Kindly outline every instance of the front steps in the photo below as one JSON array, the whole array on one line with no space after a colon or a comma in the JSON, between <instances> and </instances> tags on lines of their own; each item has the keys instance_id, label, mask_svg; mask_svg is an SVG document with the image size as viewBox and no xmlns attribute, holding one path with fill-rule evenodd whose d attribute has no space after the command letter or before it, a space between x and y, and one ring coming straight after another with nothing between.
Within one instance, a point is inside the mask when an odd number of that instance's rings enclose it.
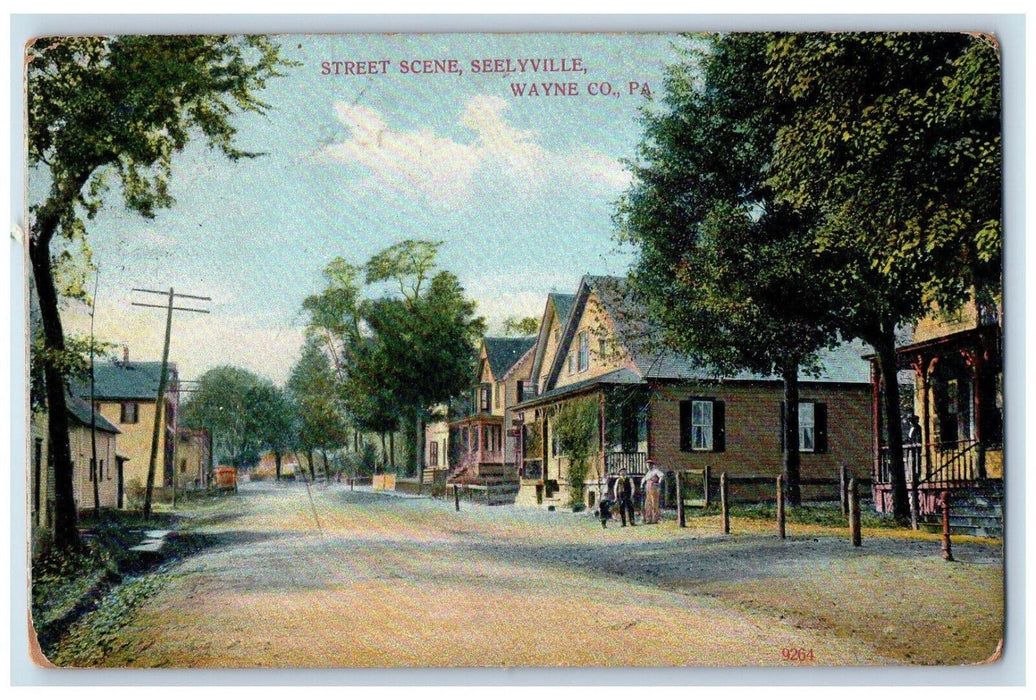
<instances>
[{"instance_id":1,"label":"front steps","mask_svg":"<svg viewBox=\"0 0 1036 700\"><path fill-rule=\"evenodd\" d=\"M950 516L949 522L951 534L993 538L1003 538L1003 481L990 479L975 486L959 489L949 492ZM942 519L941 512L927 515L921 526L924 530L937 533L942 531Z\"/></svg>"}]
</instances>

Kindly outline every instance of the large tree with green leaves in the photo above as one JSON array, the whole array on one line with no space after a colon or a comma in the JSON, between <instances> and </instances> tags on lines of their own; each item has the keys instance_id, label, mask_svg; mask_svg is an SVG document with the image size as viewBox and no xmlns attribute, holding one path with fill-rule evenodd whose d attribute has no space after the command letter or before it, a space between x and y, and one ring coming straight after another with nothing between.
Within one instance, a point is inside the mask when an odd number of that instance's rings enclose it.
<instances>
[{"instance_id":1,"label":"large tree with green leaves","mask_svg":"<svg viewBox=\"0 0 1036 700\"><path fill-rule=\"evenodd\" d=\"M644 113L645 133L633 171L634 183L621 201L617 217L622 238L635 245L637 257L631 273L630 292L659 332L653 339L724 373L749 372L781 376L784 382L783 465L791 504L800 504L798 406L800 369L813 370L817 351L836 341L830 303L830 272L812 244L813 213L781 202L766 178L779 119L765 88L768 34L734 34L692 38L681 63L668 68L663 105Z\"/></svg>"},{"instance_id":2,"label":"large tree with green leaves","mask_svg":"<svg viewBox=\"0 0 1036 700\"><path fill-rule=\"evenodd\" d=\"M786 203L821 214L815 229L815 248L831 256L839 272L833 298L837 300L839 326L844 335L861 338L875 348L883 382L885 426L892 464L894 515L903 523L910 517L904 472L895 349L896 327L913 323L938 304L943 310L955 310L971 298L979 304L999 303L1001 266L1001 95L999 53L993 38L966 33L810 33L776 35L768 47L767 91L779 105L781 117L769 179Z\"/></svg>"},{"instance_id":3,"label":"large tree with green leaves","mask_svg":"<svg viewBox=\"0 0 1036 700\"><path fill-rule=\"evenodd\" d=\"M197 385L182 410L182 422L189 427L209 429L212 437L214 460L236 466L252 466L259 460L261 451L271 447L270 429L282 421L282 407L277 395L277 390L271 381L242 368L225 365L206 371L199 379Z\"/></svg>"},{"instance_id":4,"label":"large tree with green leaves","mask_svg":"<svg viewBox=\"0 0 1036 700\"><path fill-rule=\"evenodd\" d=\"M311 479L315 479L314 453L320 449L325 455L325 470L327 466L326 451L343 446L347 440L346 433L347 419L334 370L319 339L311 335L307 339L299 359L292 368L286 386L294 409L297 422L297 445L307 456Z\"/></svg>"},{"instance_id":5,"label":"large tree with green leaves","mask_svg":"<svg viewBox=\"0 0 1036 700\"><path fill-rule=\"evenodd\" d=\"M474 371L475 347L485 327L482 319L475 316L475 303L467 298L455 274L437 268L436 259L440 243L407 239L380 252L360 267L336 258L325 269L326 289L303 302L310 315L310 332L326 340L338 369L349 412L358 425L410 425L414 432L413 445L421 445L424 423L430 409L467 389ZM415 469L420 475L422 451L415 448Z\"/></svg>"},{"instance_id":6,"label":"large tree with green leaves","mask_svg":"<svg viewBox=\"0 0 1036 700\"><path fill-rule=\"evenodd\" d=\"M174 203L169 191L173 158L194 135L203 138L212 149L232 159L258 155L235 148L234 114L263 111L267 106L256 96L285 64L277 45L265 37L191 36L39 37L28 47L26 71L28 161L31 175L47 182L42 200L29 202L29 257L39 296L45 351L44 371L49 419L49 434L55 473L55 544L62 549L78 545L63 375L52 359L61 355L65 344L53 271L52 246L57 236L71 242L87 235L87 222L101 209L107 184L113 179L120 185L124 205L146 217Z\"/></svg>"}]
</instances>

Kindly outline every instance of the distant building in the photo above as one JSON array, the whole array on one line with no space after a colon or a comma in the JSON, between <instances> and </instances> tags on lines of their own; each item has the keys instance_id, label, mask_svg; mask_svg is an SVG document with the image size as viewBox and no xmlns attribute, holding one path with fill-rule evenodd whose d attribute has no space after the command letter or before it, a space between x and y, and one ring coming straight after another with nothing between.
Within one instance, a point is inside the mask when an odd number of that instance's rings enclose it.
<instances>
[{"instance_id":1,"label":"distant building","mask_svg":"<svg viewBox=\"0 0 1036 700\"><path fill-rule=\"evenodd\" d=\"M519 427L514 418L513 407L520 401L526 390L536 337L485 337L481 345L475 385L472 391L470 409L467 414L449 423L449 450L443 439L445 432L440 425L431 425L426 431L426 464L431 468L449 454L450 482L486 487L486 501L496 503L512 502L518 489L517 467L520 457L518 450Z\"/></svg>"},{"instance_id":2,"label":"distant building","mask_svg":"<svg viewBox=\"0 0 1036 700\"><path fill-rule=\"evenodd\" d=\"M124 476L124 486L128 497L136 501L142 499L147 480L151 450L157 394L160 381L161 361L131 361L127 348L122 359L100 363L95 366L94 401L103 417L120 429L120 451L127 459ZM176 431L179 394L177 369L175 363L169 363L166 390L163 397L158 436L154 484L156 488L171 484L173 476L174 442L173 437ZM89 402L90 394L89 380L73 384L73 393Z\"/></svg>"},{"instance_id":3,"label":"distant building","mask_svg":"<svg viewBox=\"0 0 1036 700\"><path fill-rule=\"evenodd\" d=\"M73 484L75 501L80 511L94 508L94 472L91 468L94 439L96 443L97 464L96 469L100 508L118 508L120 477L119 471L120 461L116 451L116 438L120 431L98 411L94 411L94 430L91 432L91 409L88 403L74 396L67 396L68 410L70 419L69 432L70 445L73 462Z\"/></svg>"},{"instance_id":4,"label":"distant building","mask_svg":"<svg viewBox=\"0 0 1036 700\"><path fill-rule=\"evenodd\" d=\"M210 431L203 428L194 429L181 427L177 432L177 440L174 458L175 470L175 483L177 490L190 490L207 488L211 479L213 466L212 461L212 444Z\"/></svg>"}]
</instances>

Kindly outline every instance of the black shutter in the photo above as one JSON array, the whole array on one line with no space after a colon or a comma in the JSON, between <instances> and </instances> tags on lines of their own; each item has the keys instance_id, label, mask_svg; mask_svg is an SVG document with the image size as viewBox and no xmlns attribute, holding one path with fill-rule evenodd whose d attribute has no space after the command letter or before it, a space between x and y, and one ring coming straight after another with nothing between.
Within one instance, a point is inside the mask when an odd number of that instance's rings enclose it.
<instances>
[{"instance_id":1,"label":"black shutter","mask_svg":"<svg viewBox=\"0 0 1036 700\"><path fill-rule=\"evenodd\" d=\"M779 447L781 455L785 452L786 410L786 402L781 400L779 415Z\"/></svg>"},{"instance_id":2,"label":"black shutter","mask_svg":"<svg viewBox=\"0 0 1036 700\"><path fill-rule=\"evenodd\" d=\"M720 400L713 400L713 452L721 452L725 451L725 403Z\"/></svg>"},{"instance_id":3,"label":"black shutter","mask_svg":"<svg viewBox=\"0 0 1036 700\"><path fill-rule=\"evenodd\" d=\"M814 403L814 429L815 435L814 448L816 453L824 453L828 451L827 418L827 408L825 403Z\"/></svg>"},{"instance_id":4,"label":"black shutter","mask_svg":"<svg viewBox=\"0 0 1036 700\"><path fill-rule=\"evenodd\" d=\"M691 451L691 433L692 405L692 401L680 401L680 451Z\"/></svg>"}]
</instances>

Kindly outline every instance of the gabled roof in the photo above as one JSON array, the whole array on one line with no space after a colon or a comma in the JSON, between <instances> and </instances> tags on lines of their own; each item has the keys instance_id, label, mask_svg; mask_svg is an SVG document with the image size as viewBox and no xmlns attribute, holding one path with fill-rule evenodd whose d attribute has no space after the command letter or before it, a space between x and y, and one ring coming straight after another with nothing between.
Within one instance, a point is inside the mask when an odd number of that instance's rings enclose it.
<instances>
[{"instance_id":1,"label":"gabled roof","mask_svg":"<svg viewBox=\"0 0 1036 700\"><path fill-rule=\"evenodd\" d=\"M564 329L571 314L576 295L551 292L548 297L541 320L539 331L536 337L533 363L530 380L534 385L538 385L539 377L542 371L543 354L545 350L547 337L550 325L548 321L552 312L558 317L560 327Z\"/></svg>"},{"instance_id":2,"label":"gabled roof","mask_svg":"<svg viewBox=\"0 0 1036 700\"><path fill-rule=\"evenodd\" d=\"M66 395L66 401L69 415L77 422L89 428L91 423L91 408L89 403L79 398L72 395ZM94 412L94 426L99 430L115 434L121 432L118 428L102 416L100 412L95 410Z\"/></svg>"},{"instance_id":3,"label":"gabled roof","mask_svg":"<svg viewBox=\"0 0 1036 700\"><path fill-rule=\"evenodd\" d=\"M733 375L724 374L685 355L653 347L649 341L653 335L635 299L632 299L625 278L587 275L582 278L572 306L572 311L564 326L561 341L549 377L556 377L561 368L567 348L579 323L591 294L595 294L600 303L601 310L611 319L620 348L628 354L639 376L646 380L757 381L778 381L780 376L741 372ZM868 345L858 341L844 343L818 353L819 373L815 375L804 373L799 377L802 382L868 384L870 380L869 366L861 357L871 351Z\"/></svg>"},{"instance_id":4,"label":"gabled roof","mask_svg":"<svg viewBox=\"0 0 1036 700\"><path fill-rule=\"evenodd\" d=\"M135 361L127 363L113 361L97 364L94 370L94 400L155 400L160 381L161 361L143 362ZM75 394L81 397L88 397L90 393L89 380L74 383L72 389ZM168 373L170 378L175 376L175 363L168 363Z\"/></svg>"},{"instance_id":5,"label":"gabled roof","mask_svg":"<svg viewBox=\"0 0 1036 700\"><path fill-rule=\"evenodd\" d=\"M536 343L536 335L526 337L485 337L483 340L489 365L495 380L500 381L508 372L525 354Z\"/></svg>"},{"instance_id":6,"label":"gabled roof","mask_svg":"<svg viewBox=\"0 0 1036 700\"><path fill-rule=\"evenodd\" d=\"M576 394L586 390L602 386L629 385L643 385L647 383L636 373L626 368L621 368L596 377L580 381L557 388L551 389L541 394L522 402L517 406L524 407L531 406L564 396Z\"/></svg>"}]
</instances>

